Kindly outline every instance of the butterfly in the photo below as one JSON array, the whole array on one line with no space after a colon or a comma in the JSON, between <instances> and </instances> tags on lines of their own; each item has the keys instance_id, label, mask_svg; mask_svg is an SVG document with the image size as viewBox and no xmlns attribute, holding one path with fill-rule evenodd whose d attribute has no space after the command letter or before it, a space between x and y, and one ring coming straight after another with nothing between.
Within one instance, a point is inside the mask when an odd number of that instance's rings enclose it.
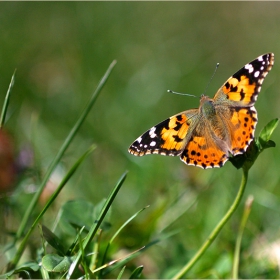
<instances>
[{"instance_id":1,"label":"butterfly","mask_svg":"<svg viewBox=\"0 0 280 280\"><path fill-rule=\"evenodd\" d=\"M133 142L128 151L135 156L142 156L148 154L159 154L169 156L179 156L182 161L188 165L198 166L204 169L218 167L222 167L229 158L229 157L244 153L253 139L257 121L257 112L254 106L261 88L264 79L273 66L274 60L274 53L268 53L258 57L254 60L247 64L228 79L216 93L213 98L203 95L201 96L199 108L187 110L173 116L154 126L139 137Z\"/></svg>"}]
</instances>

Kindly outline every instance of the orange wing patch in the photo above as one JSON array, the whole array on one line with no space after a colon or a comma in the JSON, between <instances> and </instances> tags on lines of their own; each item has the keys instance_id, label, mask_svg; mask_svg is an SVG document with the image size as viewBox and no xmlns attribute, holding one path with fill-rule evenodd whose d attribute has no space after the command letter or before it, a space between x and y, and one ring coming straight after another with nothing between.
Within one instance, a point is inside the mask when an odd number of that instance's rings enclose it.
<instances>
[{"instance_id":1,"label":"orange wing patch","mask_svg":"<svg viewBox=\"0 0 280 280\"><path fill-rule=\"evenodd\" d=\"M254 133L257 122L257 113L254 107L250 107L248 108L239 109L237 108L232 108L233 112L230 122L231 123L233 127L232 132L232 136L231 151L233 155L241 154L245 152L250 143L253 139L254 137Z\"/></svg>"},{"instance_id":2,"label":"orange wing patch","mask_svg":"<svg viewBox=\"0 0 280 280\"><path fill-rule=\"evenodd\" d=\"M201 167L205 169L206 168L220 167L224 165L228 158L225 152L219 149L213 142L209 143L205 137L201 136L194 136L189 142L181 156L181 160L187 164Z\"/></svg>"},{"instance_id":3,"label":"orange wing patch","mask_svg":"<svg viewBox=\"0 0 280 280\"><path fill-rule=\"evenodd\" d=\"M186 144L186 143L185 139L189 128L189 123L188 125L186 114L181 114L183 115L178 115L170 118L167 129L164 127L161 132L161 139L163 142L162 146L161 144L161 149L168 150L175 150L179 151L183 149Z\"/></svg>"},{"instance_id":4,"label":"orange wing patch","mask_svg":"<svg viewBox=\"0 0 280 280\"><path fill-rule=\"evenodd\" d=\"M240 81L237 79L232 77L226 82L222 88L223 92L227 95L229 100L236 101L242 101L242 103L249 104L253 101L252 96L257 93L257 84L255 83L250 83L250 81L248 77L243 75L240 77Z\"/></svg>"}]
</instances>

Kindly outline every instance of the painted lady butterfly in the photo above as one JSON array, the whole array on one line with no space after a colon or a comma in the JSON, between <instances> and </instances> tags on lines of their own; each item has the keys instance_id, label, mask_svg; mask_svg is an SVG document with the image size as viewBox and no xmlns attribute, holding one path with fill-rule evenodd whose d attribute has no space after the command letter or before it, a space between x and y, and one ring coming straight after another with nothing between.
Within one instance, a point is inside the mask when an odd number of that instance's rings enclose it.
<instances>
[{"instance_id":1,"label":"painted lady butterfly","mask_svg":"<svg viewBox=\"0 0 280 280\"><path fill-rule=\"evenodd\" d=\"M257 121L257 112L254 106L262 85L264 79L273 66L274 58L274 53L268 53L260 56L246 65L238 71L225 82L212 99L207 96L202 95L200 99L200 105L198 109L192 109L185 111L173 116L153 127L135 140L129 148L130 153L137 156L142 156L148 154L158 154L172 156L179 156L184 163L204 168L222 167L229 157L244 153L253 139Z\"/></svg>"}]
</instances>

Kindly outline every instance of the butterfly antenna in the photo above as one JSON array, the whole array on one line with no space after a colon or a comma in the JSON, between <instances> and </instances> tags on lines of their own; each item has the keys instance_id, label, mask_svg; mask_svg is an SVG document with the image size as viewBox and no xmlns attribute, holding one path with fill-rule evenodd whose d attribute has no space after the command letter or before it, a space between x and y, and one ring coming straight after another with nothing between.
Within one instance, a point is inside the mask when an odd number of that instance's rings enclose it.
<instances>
[{"instance_id":1,"label":"butterfly antenna","mask_svg":"<svg viewBox=\"0 0 280 280\"><path fill-rule=\"evenodd\" d=\"M204 91L204 93L203 96L207 90L209 86L211 81L212 81L213 78L216 73L217 70L219 66L219 63L217 63L213 74L212 75L212 76L208 82L208 83Z\"/></svg>"},{"instance_id":2,"label":"butterfly antenna","mask_svg":"<svg viewBox=\"0 0 280 280\"><path fill-rule=\"evenodd\" d=\"M184 95L193 97L197 97L197 96L186 93L182 93L176 92L172 90L167 90L168 93L171 93L180 95Z\"/></svg>"}]
</instances>

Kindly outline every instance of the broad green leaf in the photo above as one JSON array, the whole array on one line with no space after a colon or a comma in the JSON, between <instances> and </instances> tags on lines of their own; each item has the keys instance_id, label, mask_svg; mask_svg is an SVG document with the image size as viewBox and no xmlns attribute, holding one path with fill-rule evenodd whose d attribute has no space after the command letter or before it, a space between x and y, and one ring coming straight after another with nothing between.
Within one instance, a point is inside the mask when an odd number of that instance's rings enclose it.
<instances>
[{"instance_id":1,"label":"broad green leaf","mask_svg":"<svg viewBox=\"0 0 280 280\"><path fill-rule=\"evenodd\" d=\"M98 216L105 202L105 199L96 205L93 205L91 202L80 199L78 200L68 201L62 206L61 210L62 214L61 215L60 226L63 227L65 232L70 232L74 235L76 234L76 230L73 228L80 228L85 227L85 232L88 232L91 226L97 222ZM109 223L103 223L103 227L107 228ZM106 215L106 221L108 218Z\"/></svg>"},{"instance_id":2,"label":"broad green leaf","mask_svg":"<svg viewBox=\"0 0 280 280\"><path fill-rule=\"evenodd\" d=\"M56 254L47 254L49 255L45 255L42 259L42 266L49 272L53 272L62 273L66 272L69 268L71 264L71 258L65 256L65 257L60 256Z\"/></svg>"},{"instance_id":3,"label":"broad green leaf","mask_svg":"<svg viewBox=\"0 0 280 280\"><path fill-rule=\"evenodd\" d=\"M12 275L17 274L21 272L34 271L38 271L40 268L39 264L35 262L27 262L25 263L24 263L18 267L14 270L13 270L6 274L8 276L6 277L11 277Z\"/></svg>"},{"instance_id":4,"label":"broad green leaf","mask_svg":"<svg viewBox=\"0 0 280 280\"><path fill-rule=\"evenodd\" d=\"M42 225L42 231L44 239L54 248L60 253L64 255L66 251L63 245L61 240L52 232L46 227L47 226Z\"/></svg>"},{"instance_id":5,"label":"broad green leaf","mask_svg":"<svg viewBox=\"0 0 280 280\"><path fill-rule=\"evenodd\" d=\"M263 142L268 142L270 139L272 134L276 128L278 124L279 120L280 119L276 118L268 123L261 131L259 135L259 139L262 145Z\"/></svg>"}]
</instances>

